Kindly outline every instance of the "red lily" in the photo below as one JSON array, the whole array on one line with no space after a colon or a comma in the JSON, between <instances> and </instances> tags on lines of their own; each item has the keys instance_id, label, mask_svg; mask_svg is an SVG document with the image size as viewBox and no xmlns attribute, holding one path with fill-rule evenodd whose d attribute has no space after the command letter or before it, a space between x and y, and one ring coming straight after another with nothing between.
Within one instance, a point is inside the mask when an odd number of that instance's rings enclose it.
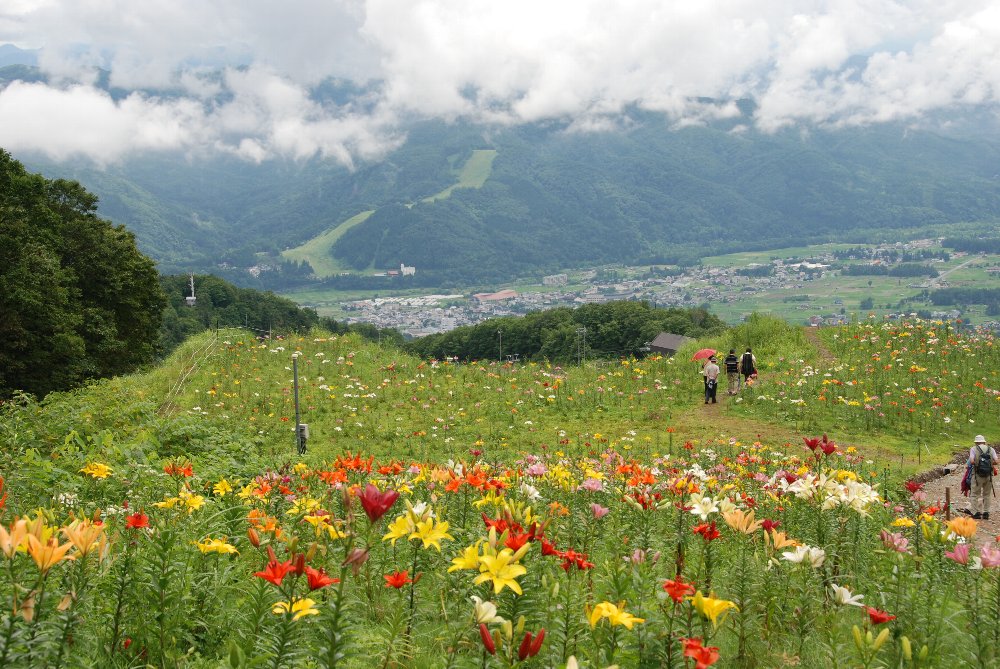
<instances>
[{"instance_id":1,"label":"red lily","mask_svg":"<svg viewBox=\"0 0 1000 669\"><path fill-rule=\"evenodd\" d=\"M675 580L666 580L663 584L663 588L675 603L681 603L687 595L691 595L695 593L695 589L692 583L685 582L680 576Z\"/></svg>"},{"instance_id":2,"label":"red lily","mask_svg":"<svg viewBox=\"0 0 1000 669\"><path fill-rule=\"evenodd\" d=\"M897 617L884 611L881 611L872 607L867 607L867 611L871 622L874 625L882 624L893 620Z\"/></svg>"},{"instance_id":3,"label":"red lily","mask_svg":"<svg viewBox=\"0 0 1000 669\"><path fill-rule=\"evenodd\" d=\"M331 577L322 569L318 570L307 566L305 570L310 591L320 589L329 585L339 583L341 579Z\"/></svg>"},{"instance_id":4,"label":"red lily","mask_svg":"<svg viewBox=\"0 0 1000 669\"><path fill-rule=\"evenodd\" d=\"M372 523L380 519L393 505L399 497L399 492L394 490L388 490L383 493L378 490L375 486L369 483L359 497L362 507Z\"/></svg>"},{"instance_id":5,"label":"red lily","mask_svg":"<svg viewBox=\"0 0 1000 669\"><path fill-rule=\"evenodd\" d=\"M705 523L697 525L693 528L693 532L701 535L707 541L711 541L720 537L721 533L717 530L715 520L710 523Z\"/></svg>"},{"instance_id":6,"label":"red lily","mask_svg":"<svg viewBox=\"0 0 1000 669\"><path fill-rule=\"evenodd\" d=\"M386 582L386 587L390 587L398 589L403 587L406 584L414 581L409 577L408 570L405 570L401 572L395 572L391 574L385 574L384 578Z\"/></svg>"},{"instance_id":7,"label":"red lily","mask_svg":"<svg viewBox=\"0 0 1000 669\"><path fill-rule=\"evenodd\" d=\"M149 527L149 521L148 516L140 511L126 517L126 529L140 529Z\"/></svg>"},{"instance_id":8,"label":"red lily","mask_svg":"<svg viewBox=\"0 0 1000 669\"><path fill-rule=\"evenodd\" d=\"M761 526L764 531L768 532L781 526L781 521L774 521L770 519L764 519Z\"/></svg>"},{"instance_id":9,"label":"red lily","mask_svg":"<svg viewBox=\"0 0 1000 669\"><path fill-rule=\"evenodd\" d=\"M706 669L717 662L719 658L719 651L718 647L709 647L703 646L701 638L682 638L681 640L684 646L683 656L696 660L696 665L695 669Z\"/></svg>"},{"instance_id":10,"label":"red lily","mask_svg":"<svg viewBox=\"0 0 1000 669\"><path fill-rule=\"evenodd\" d=\"M259 577L274 584L276 586L280 586L284 578L293 568L291 560L280 563L274 559L270 559L264 570L259 572L255 572L255 576Z\"/></svg>"}]
</instances>

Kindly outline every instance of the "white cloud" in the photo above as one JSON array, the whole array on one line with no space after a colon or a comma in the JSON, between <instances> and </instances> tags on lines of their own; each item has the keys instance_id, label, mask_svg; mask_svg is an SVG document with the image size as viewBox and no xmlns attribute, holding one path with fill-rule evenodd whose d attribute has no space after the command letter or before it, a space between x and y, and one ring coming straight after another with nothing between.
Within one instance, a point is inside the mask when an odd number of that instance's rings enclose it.
<instances>
[{"instance_id":1,"label":"white cloud","mask_svg":"<svg viewBox=\"0 0 1000 669\"><path fill-rule=\"evenodd\" d=\"M54 156L87 155L106 162L136 150L215 148L258 161L276 155L299 157L322 155L347 163L377 155L400 142L395 119L419 116L509 124L560 118L578 132L620 127L622 110L632 107L667 112L678 127L734 110L694 103L699 96L730 100L750 95L759 101L756 127L768 130L790 125L855 124L915 118L928 112L971 105L997 106L1000 87L1000 8L994 0L558 0L297 0L283 4L256 0L143 0L11 0L0 7L0 42L42 48L41 64L51 76L52 86L12 86L0 93L0 143L8 147L35 148ZM367 99L333 107L310 97L310 87L329 78L350 82L367 89ZM148 92L117 102L93 88L96 67L108 69L112 86Z\"/></svg>"}]
</instances>

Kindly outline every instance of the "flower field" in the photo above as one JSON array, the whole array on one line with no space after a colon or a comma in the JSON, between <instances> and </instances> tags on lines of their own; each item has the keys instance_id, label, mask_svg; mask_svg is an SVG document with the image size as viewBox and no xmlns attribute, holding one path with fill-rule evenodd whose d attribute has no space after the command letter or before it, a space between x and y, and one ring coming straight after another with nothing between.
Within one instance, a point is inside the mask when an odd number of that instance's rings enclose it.
<instances>
[{"instance_id":1,"label":"flower field","mask_svg":"<svg viewBox=\"0 0 1000 669\"><path fill-rule=\"evenodd\" d=\"M995 667L1000 640L1000 546L969 518L947 518L942 505L868 450L885 435L938 434L945 417L980 430L995 418L996 386L980 360L995 354L987 337L957 338L916 323L906 338L864 324L830 333L828 358L810 353L800 339L761 344L761 383L722 408L702 407L698 373L680 357L561 369L544 365L449 364L415 359L347 337L318 336L262 343L229 331L194 339L161 368L35 402L26 398L3 407L0 509L0 666L7 667L510 667ZM764 397L801 399L795 425L845 423L828 437L779 423L788 404ZM295 453L293 355L297 356L301 421L311 426L305 455ZM878 389L879 410L867 424L852 394ZM939 373L938 407L926 397L931 373ZM737 331L715 347L737 346L746 333ZM936 357L915 347L937 346Z\"/></svg>"},{"instance_id":2,"label":"flower field","mask_svg":"<svg viewBox=\"0 0 1000 669\"><path fill-rule=\"evenodd\" d=\"M913 456L921 445L925 455L943 444L969 444L973 435L1000 429L1000 347L996 346L995 335L988 331L957 332L954 324L925 321L903 322L877 322L872 320L848 326L820 330L830 355L808 360L782 355L780 349L762 365L763 382L750 388L733 408L743 415L790 421L806 430L841 428L849 433L900 436L910 442Z\"/></svg>"}]
</instances>

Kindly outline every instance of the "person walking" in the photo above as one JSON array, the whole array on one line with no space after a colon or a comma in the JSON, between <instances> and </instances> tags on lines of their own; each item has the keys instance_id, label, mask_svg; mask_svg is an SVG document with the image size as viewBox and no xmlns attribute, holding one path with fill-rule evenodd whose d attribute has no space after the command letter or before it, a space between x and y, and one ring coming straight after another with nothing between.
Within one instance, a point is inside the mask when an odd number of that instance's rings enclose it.
<instances>
[{"instance_id":1,"label":"person walking","mask_svg":"<svg viewBox=\"0 0 1000 669\"><path fill-rule=\"evenodd\" d=\"M752 352L751 347L747 347L745 352L740 359L740 371L744 378L744 382L748 383L751 378L757 375L756 359Z\"/></svg>"},{"instance_id":2,"label":"person walking","mask_svg":"<svg viewBox=\"0 0 1000 669\"><path fill-rule=\"evenodd\" d=\"M968 465L971 469L970 484L970 505L973 519L989 519L990 508L993 491L992 479L996 472L997 460L997 453L987 442L983 435L977 435L974 440L974 446L970 449Z\"/></svg>"},{"instance_id":3,"label":"person walking","mask_svg":"<svg viewBox=\"0 0 1000 669\"><path fill-rule=\"evenodd\" d=\"M708 363L705 367L705 403L717 403L716 397L718 377L721 371L717 363L715 356L711 356Z\"/></svg>"},{"instance_id":4,"label":"person walking","mask_svg":"<svg viewBox=\"0 0 1000 669\"><path fill-rule=\"evenodd\" d=\"M728 383L727 392L728 395L736 395L739 390L739 359L735 353L735 349L730 349L729 353L724 360L725 369L727 374Z\"/></svg>"}]
</instances>

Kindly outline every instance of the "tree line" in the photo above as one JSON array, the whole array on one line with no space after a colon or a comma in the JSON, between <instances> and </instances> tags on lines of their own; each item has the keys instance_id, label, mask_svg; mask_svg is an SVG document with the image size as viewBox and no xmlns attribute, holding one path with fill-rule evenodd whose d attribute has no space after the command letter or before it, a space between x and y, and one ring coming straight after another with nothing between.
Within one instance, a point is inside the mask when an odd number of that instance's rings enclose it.
<instances>
[{"instance_id":1,"label":"tree line","mask_svg":"<svg viewBox=\"0 0 1000 669\"><path fill-rule=\"evenodd\" d=\"M939 276L939 271L929 266L918 263L901 263L891 267L885 265L855 264L846 266L842 270L843 276L878 276L911 277L927 276L933 278Z\"/></svg>"},{"instance_id":2,"label":"tree line","mask_svg":"<svg viewBox=\"0 0 1000 669\"><path fill-rule=\"evenodd\" d=\"M18 389L40 395L69 388L88 379L128 372L154 359L165 300L153 261L137 250L133 233L96 216L97 198L75 181L51 180L29 172L5 151L0 150L0 345L0 398Z\"/></svg>"},{"instance_id":3,"label":"tree line","mask_svg":"<svg viewBox=\"0 0 1000 669\"><path fill-rule=\"evenodd\" d=\"M641 356L648 350L647 345L661 332L697 337L717 334L727 329L726 324L703 308L656 308L644 301L614 301L601 304L589 304L577 308L561 307L516 317L501 317L412 340L405 348L418 356L437 358L456 357L462 360L505 360L515 355L523 360L546 360L563 363L594 357L609 358Z\"/></svg>"}]
</instances>

